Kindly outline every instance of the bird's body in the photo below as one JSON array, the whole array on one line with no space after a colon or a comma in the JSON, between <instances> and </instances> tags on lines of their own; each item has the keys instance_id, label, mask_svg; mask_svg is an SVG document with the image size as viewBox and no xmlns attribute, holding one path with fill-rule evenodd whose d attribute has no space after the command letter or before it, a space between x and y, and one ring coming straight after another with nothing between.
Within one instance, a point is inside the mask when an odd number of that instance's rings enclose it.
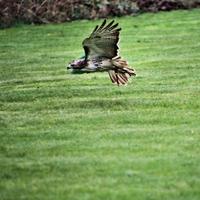
<instances>
[{"instance_id":1,"label":"bird's body","mask_svg":"<svg viewBox=\"0 0 200 200\"><path fill-rule=\"evenodd\" d=\"M107 71L112 64L111 63L111 59L104 57L97 57L99 58L95 58L88 60L88 65L85 67L89 70L94 71Z\"/></svg>"},{"instance_id":2,"label":"bird's body","mask_svg":"<svg viewBox=\"0 0 200 200\"><path fill-rule=\"evenodd\" d=\"M70 64L74 67L73 70L76 70L82 72L98 72L107 71L110 67L112 64L112 60L108 58L101 57L97 57L99 58L88 59L86 63L85 60L86 59L82 59L76 60L72 63Z\"/></svg>"},{"instance_id":3,"label":"bird's body","mask_svg":"<svg viewBox=\"0 0 200 200\"><path fill-rule=\"evenodd\" d=\"M85 57L71 62L68 68L73 70L73 72L83 73L85 72L89 73L90 72L99 72L108 71L109 75L112 82L118 85L122 85L127 83L129 76L136 75L134 69L129 67L126 61L122 60L120 56L118 56L118 48L117 44L119 39L119 32L122 28L117 28L118 24L113 25L114 21L112 21L106 26L106 21L105 19L101 26L96 26L89 38L86 38L83 42L83 47L85 51Z\"/></svg>"}]
</instances>

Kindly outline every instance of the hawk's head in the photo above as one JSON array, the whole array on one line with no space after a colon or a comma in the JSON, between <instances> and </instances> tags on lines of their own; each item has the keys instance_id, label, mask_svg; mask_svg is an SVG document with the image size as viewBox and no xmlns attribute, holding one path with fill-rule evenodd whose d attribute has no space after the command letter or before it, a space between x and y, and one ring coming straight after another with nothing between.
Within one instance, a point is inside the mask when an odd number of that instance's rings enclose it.
<instances>
[{"instance_id":1,"label":"hawk's head","mask_svg":"<svg viewBox=\"0 0 200 200\"><path fill-rule=\"evenodd\" d=\"M70 63L69 64L67 67L67 69L81 69L86 66L86 60L83 58L81 58L77 60L74 60Z\"/></svg>"},{"instance_id":2,"label":"hawk's head","mask_svg":"<svg viewBox=\"0 0 200 200\"><path fill-rule=\"evenodd\" d=\"M67 69L70 70L71 70L72 73L83 73L82 70L85 66L86 68L87 62L83 56L82 58L76 59L78 60L73 60L72 62L67 65Z\"/></svg>"}]
</instances>

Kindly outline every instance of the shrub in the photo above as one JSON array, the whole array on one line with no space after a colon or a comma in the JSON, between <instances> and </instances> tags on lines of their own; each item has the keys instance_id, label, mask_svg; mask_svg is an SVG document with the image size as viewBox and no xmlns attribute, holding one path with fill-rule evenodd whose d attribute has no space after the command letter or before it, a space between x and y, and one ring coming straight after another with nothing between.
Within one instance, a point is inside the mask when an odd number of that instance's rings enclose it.
<instances>
[{"instance_id":1,"label":"shrub","mask_svg":"<svg viewBox=\"0 0 200 200\"><path fill-rule=\"evenodd\" d=\"M154 12L162 10L184 9L189 8L200 6L200 0L181 0L177 1L167 0L109 0L111 1L103 0L14 0L0 0L0 27L8 27L17 22L30 23L58 23L78 19L85 19L104 18L110 16L119 16L133 14L138 13L138 11L152 11Z\"/></svg>"}]
</instances>

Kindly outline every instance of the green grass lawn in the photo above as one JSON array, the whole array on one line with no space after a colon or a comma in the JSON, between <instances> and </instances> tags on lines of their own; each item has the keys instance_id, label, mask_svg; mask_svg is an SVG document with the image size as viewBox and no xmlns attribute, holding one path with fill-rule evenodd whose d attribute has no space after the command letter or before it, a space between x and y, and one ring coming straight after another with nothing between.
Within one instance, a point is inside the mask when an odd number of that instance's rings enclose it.
<instances>
[{"instance_id":1,"label":"green grass lawn","mask_svg":"<svg viewBox=\"0 0 200 200\"><path fill-rule=\"evenodd\" d=\"M65 65L73 59L83 55L82 40L89 35L95 25L100 24L102 20L92 21L78 21L56 25L43 25L39 26L23 25L8 29L0 30L0 147L0 195L2 200L50 200L104 200L200 200L200 9L188 11L163 12L156 14L143 14L136 17L129 17L115 18L122 28L120 45L121 55L137 70L137 75L128 86L118 87L112 84L107 73L74 75L67 72Z\"/></svg>"}]
</instances>

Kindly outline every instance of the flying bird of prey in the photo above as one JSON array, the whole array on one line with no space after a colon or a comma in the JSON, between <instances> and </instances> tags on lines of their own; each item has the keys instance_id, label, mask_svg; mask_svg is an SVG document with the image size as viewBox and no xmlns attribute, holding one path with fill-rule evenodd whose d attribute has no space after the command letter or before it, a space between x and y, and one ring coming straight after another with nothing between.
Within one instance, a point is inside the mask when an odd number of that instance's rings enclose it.
<instances>
[{"instance_id":1,"label":"flying bird of prey","mask_svg":"<svg viewBox=\"0 0 200 200\"><path fill-rule=\"evenodd\" d=\"M89 37L85 39L82 43L85 53L84 57L77 60L72 61L67 68L72 70L72 72L100 72L107 71L109 75L112 82L118 85L122 85L127 84L129 76L136 75L135 70L129 67L127 61L123 60L118 54L118 47L119 35L121 28L118 28L118 23L114 23L114 20L107 24L105 19L100 26L97 25Z\"/></svg>"}]
</instances>

